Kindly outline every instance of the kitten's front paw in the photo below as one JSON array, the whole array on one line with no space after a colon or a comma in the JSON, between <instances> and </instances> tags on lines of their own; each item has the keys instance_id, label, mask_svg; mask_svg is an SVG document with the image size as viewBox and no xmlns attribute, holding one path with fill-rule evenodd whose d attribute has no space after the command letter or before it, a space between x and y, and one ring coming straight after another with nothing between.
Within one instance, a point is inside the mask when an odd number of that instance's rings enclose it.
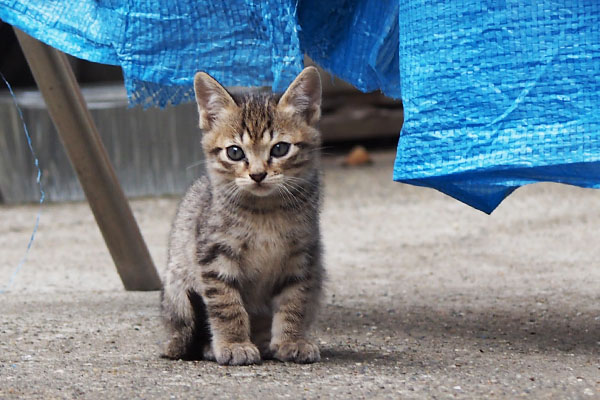
<instances>
[{"instance_id":1,"label":"kitten's front paw","mask_svg":"<svg viewBox=\"0 0 600 400\"><path fill-rule=\"evenodd\" d=\"M270 347L275 359L282 361L290 361L298 363L311 363L320 361L320 354L318 346L304 339L302 339L295 341L286 341L278 343L272 343Z\"/></svg>"},{"instance_id":2,"label":"kitten's front paw","mask_svg":"<svg viewBox=\"0 0 600 400\"><path fill-rule=\"evenodd\" d=\"M261 358L260 353L256 346L250 342L245 342L241 343L225 343L214 347L214 355L217 362L221 365L247 365L261 363Z\"/></svg>"}]
</instances>

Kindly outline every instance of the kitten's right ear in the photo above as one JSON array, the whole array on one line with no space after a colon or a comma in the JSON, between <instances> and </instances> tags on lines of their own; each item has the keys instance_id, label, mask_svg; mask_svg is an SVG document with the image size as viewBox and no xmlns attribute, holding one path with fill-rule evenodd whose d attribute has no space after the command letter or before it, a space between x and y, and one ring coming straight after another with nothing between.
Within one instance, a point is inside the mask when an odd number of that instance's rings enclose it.
<instances>
[{"instance_id":1,"label":"kitten's right ear","mask_svg":"<svg viewBox=\"0 0 600 400\"><path fill-rule=\"evenodd\" d=\"M225 113L232 109L237 107L236 103L224 87L208 74L204 72L197 72L194 78L194 85L195 95L199 113L199 124L201 129L208 131L214 126L214 122Z\"/></svg>"}]
</instances>

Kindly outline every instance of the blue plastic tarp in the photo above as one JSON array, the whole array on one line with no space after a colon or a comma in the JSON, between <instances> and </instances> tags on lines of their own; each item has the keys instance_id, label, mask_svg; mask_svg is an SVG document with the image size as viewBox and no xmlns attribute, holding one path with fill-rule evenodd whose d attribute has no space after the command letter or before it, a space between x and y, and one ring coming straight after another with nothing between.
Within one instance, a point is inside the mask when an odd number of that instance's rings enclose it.
<instances>
[{"instance_id":1,"label":"blue plastic tarp","mask_svg":"<svg viewBox=\"0 0 600 400\"><path fill-rule=\"evenodd\" d=\"M405 114L394 171L394 180L435 188L485 212L490 212L514 189L525 184L542 181L561 182L586 187L600 188L600 43L600 3L596 1L455 0L444 2L428 0L264 0L199 1L121 0L0 0L0 18L37 38L72 55L94 61L122 66L130 103L163 106L193 100L192 81L195 71L204 69L226 85L255 86L269 85L275 90L283 90L303 67L303 53L307 53L320 65L364 91L380 89L389 96L403 99Z\"/></svg>"},{"instance_id":2,"label":"blue plastic tarp","mask_svg":"<svg viewBox=\"0 0 600 400\"><path fill-rule=\"evenodd\" d=\"M226 2L187 0L173 1L151 0L136 1L120 0L0 0L0 18L53 47L77 57L96 62L122 66L130 104L149 106L164 106L193 101L193 75L199 70L207 71L220 81L229 86L271 86L276 90L283 90L303 67L303 58L299 43L295 4L288 0L230 0Z\"/></svg>"},{"instance_id":3,"label":"blue plastic tarp","mask_svg":"<svg viewBox=\"0 0 600 400\"><path fill-rule=\"evenodd\" d=\"M417 1L400 2L400 71L405 118L399 143L394 175L396 180L435 188L488 213L518 186L541 181L561 182L586 187L600 188L600 33L600 1L491 1Z\"/></svg>"}]
</instances>

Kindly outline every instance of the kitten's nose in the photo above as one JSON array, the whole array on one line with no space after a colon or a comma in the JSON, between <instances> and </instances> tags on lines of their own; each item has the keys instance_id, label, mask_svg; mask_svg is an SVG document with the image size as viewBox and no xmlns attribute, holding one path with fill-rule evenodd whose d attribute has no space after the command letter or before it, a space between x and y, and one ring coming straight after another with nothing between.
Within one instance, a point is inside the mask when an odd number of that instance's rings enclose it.
<instances>
[{"instance_id":1,"label":"kitten's nose","mask_svg":"<svg viewBox=\"0 0 600 400\"><path fill-rule=\"evenodd\" d=\"M249 174L249 175L251 179L258 183L262 181L266 177L267 173L266 172L263 172L259 173Z\"/></svg>"}]
</instances>

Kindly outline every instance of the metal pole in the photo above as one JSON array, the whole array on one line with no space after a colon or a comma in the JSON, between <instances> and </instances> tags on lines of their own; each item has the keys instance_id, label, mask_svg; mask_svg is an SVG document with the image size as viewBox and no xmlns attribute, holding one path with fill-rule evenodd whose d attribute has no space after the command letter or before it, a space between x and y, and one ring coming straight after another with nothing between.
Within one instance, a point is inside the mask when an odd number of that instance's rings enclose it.
<instances>
[{"instance_id":1,"label":"metal pole","mask_svg":"<svg viewBox=\"0 0 600 400\"><path fill-rule=\"evenodd\" d=\"M161 282L143 238L105 150L67 58L65 54L37 40L15 28L16 34L37 84L45 100L47 108L81 184L117 269L126 290L158 290L161 286Z\"/></svg>"}]
</instances>

